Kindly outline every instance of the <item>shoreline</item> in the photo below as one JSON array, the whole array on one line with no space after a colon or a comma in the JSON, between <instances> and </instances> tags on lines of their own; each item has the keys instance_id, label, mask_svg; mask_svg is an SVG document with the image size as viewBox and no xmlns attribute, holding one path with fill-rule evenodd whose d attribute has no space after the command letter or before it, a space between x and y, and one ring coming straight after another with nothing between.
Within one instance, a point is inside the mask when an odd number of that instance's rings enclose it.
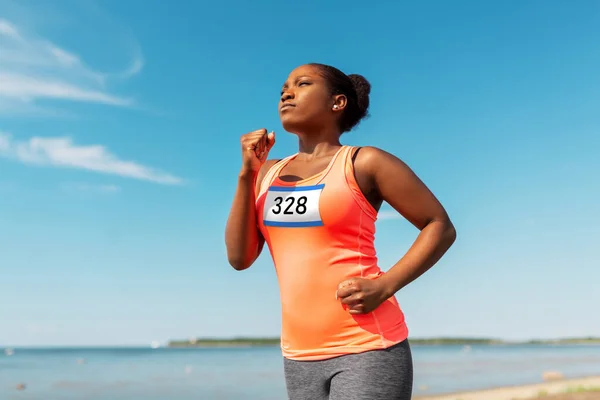
<instances>
[{"instance_id":1,"label":"shoreline","mask_svg":"<svg viewBox=\"0 0 600 400\"><path fill-rule=\"evenodd\" d=\"M573 345L600 345L600 338L593 337L545 339L546 340L535 339L520 341L513 341L491 338L446 337L430 338L409 338L410 346L509 346L530 345L550 346ZM280 346L280 339L276 337L254 337L220 338L201 337L185 340L169 340L164 347L175 348L220 347L239 347L240 345L261 347L266 346Z\"/></svg>"},{"instance_id":2,"label":"shoreline","mask_svg":"<svg viewBox=\"0 0 600 400\"><path fill-rule=\"evenodd\" d=\"M600 342L576 342L554 343L529 343L525 342L521 343L484 343L482 344L474 343L420 343L411 343L411 347L436 347L449 346L464 347L481 346L492 347L515 346L599 346ZM188 348L208 348L261 347L279 347L280 345L279 341L271 343L229 342L225 341L215 342L207 342L198 344L184 343L179 343L175 344L169 343L160 347L165 348L175 348L179 349ZM136 346L139 347L147 347L145 346Z\"/></svg>"},{"instance_id":3,"label":"shoreline","mask_svg":"<svg viewBox=\"0 0 600 400\"><path fill-rule=\"evenodd\" d=\"M509 340L494 338L446 337L408 337L410 345L415 347L438 346L488 346L493 347L514 346L600 346L600 337L571 337L550 339ZM204 348L217 347L221 348L230 347L261 347L280 346L280 337L197 337L196 338L161 341L159 348ZM0 349L63 349L86 348L144 348L152 346L144 343L94 344L88 343L86 344L71 345L61 344L34 345L12 344L0 344Z\"/></svg>"},{"instance_id":4,"label":"shoreline","mask_svg":"<svg viewBox=\"0 0 600 400\"><path fill-rule=\"evenodd\" d=\"M511 386L506 386L494 388L432 395L421 394L414 396L414 400L520 400L544 398L548 396L561 395L574 395L594 393L598 393L598 399L600 399L600 375L581 378L563 379L553 381L530 384Z\"/></svg>"}]
</instances>

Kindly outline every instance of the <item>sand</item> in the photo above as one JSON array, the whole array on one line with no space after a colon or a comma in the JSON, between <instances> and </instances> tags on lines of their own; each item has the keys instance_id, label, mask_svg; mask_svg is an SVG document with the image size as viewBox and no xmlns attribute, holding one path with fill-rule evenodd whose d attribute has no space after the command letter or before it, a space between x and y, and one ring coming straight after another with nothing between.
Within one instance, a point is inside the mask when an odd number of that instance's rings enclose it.
<instances>
[{"instance_id":1,"label":"sand","mask_svg":"<svg viewBox=\"0 0 600 400\"><path fill-rule=\"evenodd\" d=\"M551 396L541 397L540 400L600 400L600 391L595 392L585 393L575 393L571 394L555 395Z\"/></svg>"},{"instance_id":2,"label":"sand","mask_svg":"<svg viewBox=\"0 0 600 400\"><path fill-rule=\"evenodd\" d=\"M467 392L433 396L417 396L414 400L511 400L532 399L555 400L600 400L600 376L579 379L561 380L536 384L511 387L507 387L478 391Z\"/></svg>"}]
</instances>

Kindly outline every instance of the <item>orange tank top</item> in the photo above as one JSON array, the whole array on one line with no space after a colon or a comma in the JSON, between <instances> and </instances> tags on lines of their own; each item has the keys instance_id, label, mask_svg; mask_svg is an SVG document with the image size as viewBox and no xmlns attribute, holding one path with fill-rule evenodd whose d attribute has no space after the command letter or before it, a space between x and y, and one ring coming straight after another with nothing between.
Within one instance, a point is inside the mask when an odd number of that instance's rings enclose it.
<instances>
[{"instance_id":1,"label":"orange tank top","mask_svg":"<svg viewBox=\"0 0 600 400\"><path fill-rule=\"evenodd\" d=\"M273 165L266 174L260 186L256 201L258 224L273 259L279 284L282 309L281 349L284 357L299 360L316 360L388 347L407 339L408 333L403 313L394 295L369 314L351 315L336 297L337 286L342 281L354 277L375 278L385 273L379 268L374 243L376 211L363 195L355 179L352 157L354 147L342 146L334 156L325 170L309 178L295 182L284 182L279 177L280 172L297 154L287 157Z\"/></svg>"}]
</instances>

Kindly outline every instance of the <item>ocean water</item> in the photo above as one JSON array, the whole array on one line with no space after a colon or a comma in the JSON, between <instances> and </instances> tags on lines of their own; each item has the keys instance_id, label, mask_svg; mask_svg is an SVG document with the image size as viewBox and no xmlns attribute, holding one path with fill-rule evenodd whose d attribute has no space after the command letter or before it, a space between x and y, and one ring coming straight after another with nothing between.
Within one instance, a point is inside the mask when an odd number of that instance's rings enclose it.
<instances>
[{"instance_id":1,"label":"ocean water","mask_svg":"<svg viewBox=\"0 0 600 400\"><path fill-rule=\"evenodd\" d=\"M186 400L213 399L286 400L286 395L280 350L276 347L258 347L254 348L207 348L203 349L133 348L16 349L10 357L0 351L0 400ZM600 374L600 345L522 345L472 346L468 348L459 345L437 346L413 346L412 350L415 370L414 391L416 395L433 394L510 385L541 382L542 372L549 370L561 371L566 377L579 377ZM25 391L15 389L20 382L26 385Z\"/></svg>"}]
</instances>

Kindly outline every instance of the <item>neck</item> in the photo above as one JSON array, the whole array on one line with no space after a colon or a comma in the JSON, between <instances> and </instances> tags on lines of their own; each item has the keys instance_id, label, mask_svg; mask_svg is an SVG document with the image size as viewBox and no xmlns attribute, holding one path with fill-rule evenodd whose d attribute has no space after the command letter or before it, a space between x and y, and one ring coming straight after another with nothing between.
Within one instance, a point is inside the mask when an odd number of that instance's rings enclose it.
<instances>
[{"instance_id":1,"label":"neck","mask_svg":"<svg viewBox=\"0 0 600 400\"><path fill-rule=\"evenodd\" d=\"M310 134L300 133L297 134L299 141L299 154L305 156L310 156L310 158L314 158L331 153L335 149L339 148L341 144L339 140L339 135L336 131L333 135L331 131L323 131L319 132L311 132Z\"/></svg>"}]
</instances>

